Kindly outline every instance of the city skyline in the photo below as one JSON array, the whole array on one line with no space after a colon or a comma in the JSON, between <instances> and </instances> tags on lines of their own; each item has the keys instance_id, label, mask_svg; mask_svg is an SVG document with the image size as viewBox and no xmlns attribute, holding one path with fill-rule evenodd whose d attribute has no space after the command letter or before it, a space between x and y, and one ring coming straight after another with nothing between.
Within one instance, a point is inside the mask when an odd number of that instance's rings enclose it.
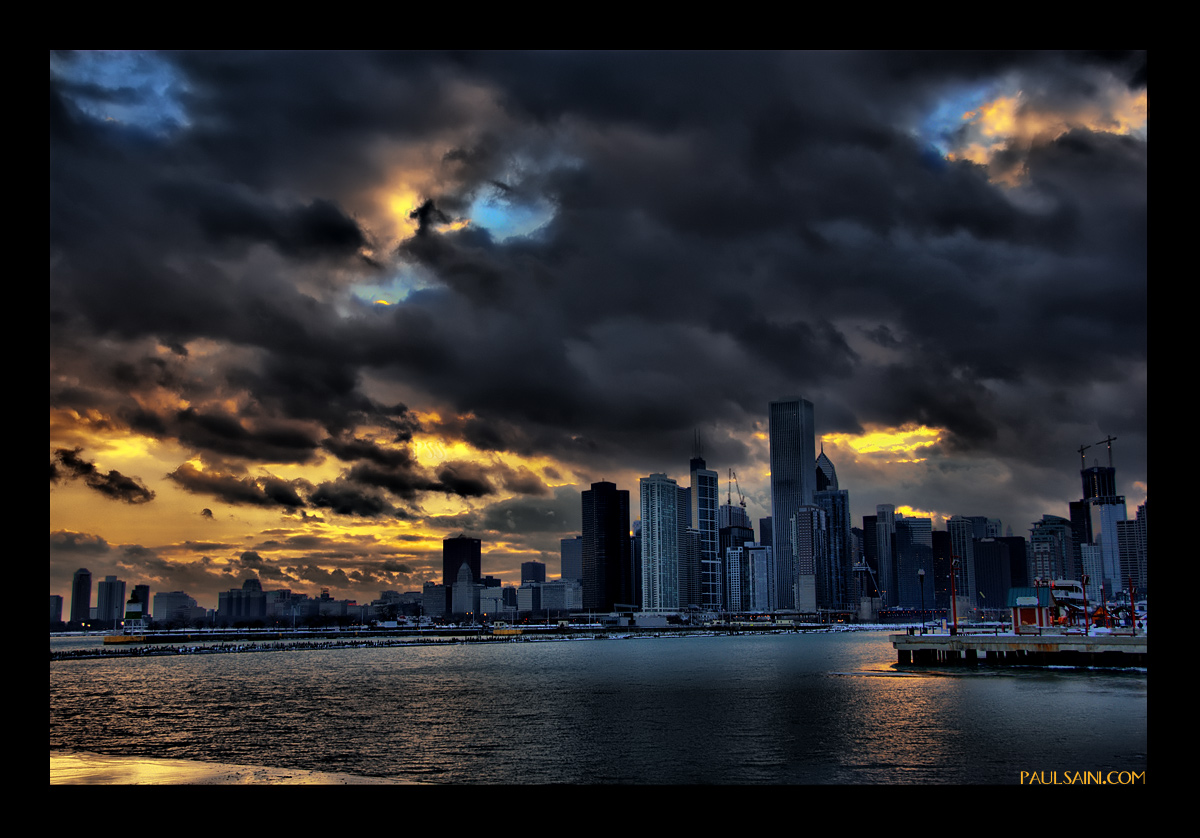
<instances>
[{"instance_id":1,"label":"city skyline","mask_svg":"<svg viewBox=\"0 0 1200 838\"><path fill-rule=\"evenodd\" d=\"M815 441L835 467L856 527L882 503L943 528L952 515L996 517L1021 536L1046 514L1067 518L1084 467L1112 465L1130 513L1146 500L1146 93L1144 52L808 52L804 53L51 53L50 591L69 601L76 569L161 591L185 590L208 608L252 573L267 587L371 600L383 589L412 590L441 577L442 540L463 533L482 540L482 572L515 584L526 560L557 566L560 539L580 534L580 493L601 480L632 493L648 473L688 482L684 464L698 432L719 484L734 469L752 521L771 515L767 404L796 393L815 405Z\"/></svg>"}]
</instances>

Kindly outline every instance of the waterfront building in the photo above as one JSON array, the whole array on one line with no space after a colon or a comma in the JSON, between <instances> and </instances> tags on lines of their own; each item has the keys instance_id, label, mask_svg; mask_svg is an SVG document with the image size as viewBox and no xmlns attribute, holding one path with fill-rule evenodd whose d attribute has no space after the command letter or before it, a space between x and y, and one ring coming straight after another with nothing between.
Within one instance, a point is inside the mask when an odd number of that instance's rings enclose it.
<instances>
[{"instance_id":1,"label":"waterfront building","mask_svg":"<svg viewBox=\"0 0 1200 838\"><path fill-rule=\"evenodd\" d=\"M679 590L679 488L674 480L660 472L640 479L640 496L642 563L642 611L676 610L680 607Z\"/></svg>"},{"instance_id":2,"label":"waterfront building","mask_svg":"<svg viewBox=\"0 0 1200 838\"><path fill-rule=\"evenodd\" d=\"M118 580L116 576L110 575L97 585L97 604L96 619L104 624L116 625L121 622L124 612L126 586L124 581Z\"/></svg>"},{"instance_id":3,"label":"waterfront building","mask_svg":"<svg viewBox=\"0 0 1200 838\"><path fill-rule=\"evenodd\" d=\"M585 609L598 612L611 612L617 604L634 603L633 568L630 532L629 490L620 490L611 482L602 481L591 484L591 489L581 493L582 517L581 558L583 578L583 605Z\"/></svg>"},{"instance_id":4,"label":"waterfront building","mask_svg":"<svg viewBox=\"0 0 1200 838\"><path fill-rule=\"evenodd\" d=\"M90 618L92 581L91 573L87 569L81 568L74 573L72 585L72 598L70 616L71 622L87 622Z\"/></svg>"},{"instance_id":5,"label":"waterfront building","mask_svg":"<svg viewBox=\"0 0 1200 838\"><path fill-rule=\"evenodd\" d=\"M433 619L443 618L446 614L448 597L446 585L428 581L423 584L422 597L422 608L423 616Z\"/></svg>"},{"instance_id":6,"label":"waterfront building","mask_svg":"<svg viewBox=\"0 0 1200 838\"><path fill-rule=\"evenodd\" d=\"M52 628L57 624L62 622L63 606L63 598L59 595L50 595L50 621Z\"/></svg>"},{"instance_id":7,"label":"waterfront building","mask_svg":"<svg viewBox=\"0 0 1200 838\"><path fill-rule=\"evenodd\" d=\"M788 558L794 555L791 539L791 521L801 506L812 505L816 481L814 455L815 436L813 403L801 398L789 398L769 402L769 440L771 473L772 519L781 525L773 528L773 550L776 560L778 607L784 609L795 607L793 562Z\"/></svg>"}]
</instances>

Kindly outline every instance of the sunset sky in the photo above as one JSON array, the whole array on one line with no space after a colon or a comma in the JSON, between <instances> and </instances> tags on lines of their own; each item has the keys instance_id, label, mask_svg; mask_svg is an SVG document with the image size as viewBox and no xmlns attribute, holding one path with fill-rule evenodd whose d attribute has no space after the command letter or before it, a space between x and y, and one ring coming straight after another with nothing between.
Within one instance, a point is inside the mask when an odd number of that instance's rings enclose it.
<instances>
[{"instance_id":1,"label":"sunset sky","mask_svg":"<svg viewBox=\"0 0 1200 838\"><path fill-rule=\"evenodd\" d=\"M767 402L800 395L814 403L819 445L834 463L857 525L882 502L935 521L957 514L998 518L1017 535L1080 496L1080 445L1091 465L1112 460L1131 517L1147 495L1147 95L1144 51L952 52L556 53L53 52L50 61L50 586L69 609L71 576L78 567L160 591L185 590L206 607L252 574L265 586L368 602L385 590L414 590L441 575L441 539L461 532L483 539L483 572L517 584L520 562L538 558L559 574L559 539L579 534L581 489L605 479L637 496L638 477L661 471L685 484L696 431L723 490L732 467L754 522L770 513Z\"/></svg>"}]
</instances>

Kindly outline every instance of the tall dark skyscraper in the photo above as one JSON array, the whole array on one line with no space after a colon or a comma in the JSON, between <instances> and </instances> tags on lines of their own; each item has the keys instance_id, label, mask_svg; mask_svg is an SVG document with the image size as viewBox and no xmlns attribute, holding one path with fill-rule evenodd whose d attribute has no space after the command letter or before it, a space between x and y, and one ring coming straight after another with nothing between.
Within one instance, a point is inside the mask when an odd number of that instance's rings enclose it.
<instances>
[{"instance_id":1,"label":"tall dark skyscraper","mask_svg":"<svg viewBox=\"0 0 1200 838\"><path fill-rule=\"evenodd\" d=\"M857 593L853 588L853 571L854 561L850 511L849 491L832 488L814 492L814 504L825 510L828 527L827 542L828 551L818 566L817 577L817 603L820 608L849 609L857 606ZM836 477L832 483L836 488Z\"/></svg>"},{"instance_id":2,"label":"tall dark skyscraper","mask_svg":"<svg viewBox=\"0 0 1200 838\"><path fill-rule=\"evenodd\" d=\"M784 609L794 608L794 558L791 540L792 520L802 506L812 505L816 480L814 410L812 403L802 398L790 398L771 402L769 406L769 431L773 532L773 551L776 563L778 607Z\"/></svg>"},{"instance_id":3,"label":"tall dark skyscraper","mask_svg":"<svg viewBox=\"0 0 1200 838\"><path fill-rule=\"evenodd\" d=\"M591 489L582 492L582 536L583 606L585 610L605 612L612 611L617 604L634 604L633 567L630 533L629 490L618 490L614 483L602 481L592 484Z\"/></svg>"},{"instance_id":4,"label":"tall dark skyscraper","mask_svg":"<svg viewBox=\"0 0 1200 838\"><path fill-rule=\"evenodd\" d=\"M690 462L691 489L690 496L691 524L699 533L699 604L707 609L718 610L723 606L723 575L718 533L719 479L716 472L706 468L706 463L698 451Z\"/></svg>"},{"instance_id":5,"label":"tall dark skyscraper","mask_svg":"<svg viewBox=\"0 0 1200 838\"><path fill-rule=\"evenodd\" d=\"M70 609L70 621L75 622L89 621L90 617L92 582L90 571L81 568L74 573L72 588L72 599Z\"/></svg>"},{"instance_id":6,"label":"tall dark skyscraper","mask_svg":"<svg viewBox=\"0 0 1200 838\"><path fill-rule=\"evenodd\" d=\"M481 540L461 535L443 540L443 585L451 589L458 579L459 570L464 563L470 568L472 576L471 584L479 583L482 577L481 568Z\"/></svg>"}]
</instances>

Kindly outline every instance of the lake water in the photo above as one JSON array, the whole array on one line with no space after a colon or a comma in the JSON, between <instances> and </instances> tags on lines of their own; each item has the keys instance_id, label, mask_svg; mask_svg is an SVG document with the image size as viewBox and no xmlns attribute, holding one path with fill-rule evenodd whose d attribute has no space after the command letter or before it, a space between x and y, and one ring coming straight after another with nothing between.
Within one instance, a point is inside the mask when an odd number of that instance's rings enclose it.
<instances>
[{"instance_id":1,"label":"lake water","mask_svg":"<svg viewBox=\"0 0 1200 838\"><path fill-rule=\"evenodd\" d=\"M397 648L320 650L52 662L50 666L50 749L106 754L236 763L441 783L897 784L1018 783L1023 772L1145 771L1147 758L1147 676L1145 670L901 669L884 631L723 637L649 638Z\"/></svg>"}]
</instances>

